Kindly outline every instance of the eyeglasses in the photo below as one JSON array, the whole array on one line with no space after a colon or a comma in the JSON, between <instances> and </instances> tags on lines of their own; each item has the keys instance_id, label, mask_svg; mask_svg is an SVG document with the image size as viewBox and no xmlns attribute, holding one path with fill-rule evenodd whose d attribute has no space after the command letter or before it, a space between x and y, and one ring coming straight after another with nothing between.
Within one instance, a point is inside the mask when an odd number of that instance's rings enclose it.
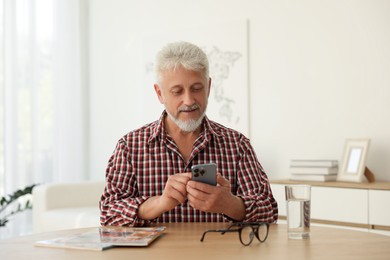
<instances>
[{"instance_id":1,"label":"eyeglasses","mask_svg":"<svg viewBox=\"0 0 390 260\"><path fill-rule=\"evenodd\" d=\"M208 230L204 232L200 240L202 243L204 239L206 234L212 232L220 232L221 234L222 235L228 232L238 232L240 241L244 246L249 246L252 242L254 237L255 237L262 243L267 239L268 235L269 228L269 224L267 223L249 222L236 222L231 225L226 229L212 230Z\"/></svg>"}]
</instances>

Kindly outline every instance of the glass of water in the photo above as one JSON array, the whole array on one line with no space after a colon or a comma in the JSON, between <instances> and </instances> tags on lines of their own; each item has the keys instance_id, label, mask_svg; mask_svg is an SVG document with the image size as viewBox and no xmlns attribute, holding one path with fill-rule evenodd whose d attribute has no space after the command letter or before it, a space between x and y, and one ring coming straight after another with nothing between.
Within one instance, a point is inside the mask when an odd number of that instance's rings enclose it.
<instances>
[{"instance_id":1,"label":"glass of water","mask_svg":"<svg viewBox=\"0 0 390 260\"><path fill-rule=\"evenodd\" d=\"M311 190L311 185L285 185L285 191L287 210L287 222L288 238L295 239L302 239L310 237L310 212Z\"/></svg>"}]
</instances>

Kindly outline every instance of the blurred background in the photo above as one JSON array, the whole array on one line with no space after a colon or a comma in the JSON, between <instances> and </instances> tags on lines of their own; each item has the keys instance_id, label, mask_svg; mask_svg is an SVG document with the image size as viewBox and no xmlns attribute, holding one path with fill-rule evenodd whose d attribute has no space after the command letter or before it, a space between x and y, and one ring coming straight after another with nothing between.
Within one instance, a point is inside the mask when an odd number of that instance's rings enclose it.
<instances>
[{"instance_id":1,"label":"blurred background","mask_svg":"<svg viewBox=\"0 0 390 260\"><path fill-rule=\"evenodd\" d=\"M372 138L366 163L378 180L390 182L390 0L334 0L322 1L300 0L293 1L241 0L161 0L157 1L111 0L0 0L0 10L0 182L0 196L33 183L74 182L85 180L103 180L106 165L118 139L128 132L158 118L163 109L152 90L153 86L145 83L144 58L140 53L156 54L147 45L162 36L206 33L201 42L212 44L219 40L219 36L209 33L215 25L228 30L231 23L246 21L245 32L233 40L245 46L245 79L235 87L238 94L244 88L247 92L246 131L270 179L289 178L289 164L291 159L329 159L342 160L345 138ZM212 120L219 121L218 116L212 116Z\"/></svg>"}]
</instances>

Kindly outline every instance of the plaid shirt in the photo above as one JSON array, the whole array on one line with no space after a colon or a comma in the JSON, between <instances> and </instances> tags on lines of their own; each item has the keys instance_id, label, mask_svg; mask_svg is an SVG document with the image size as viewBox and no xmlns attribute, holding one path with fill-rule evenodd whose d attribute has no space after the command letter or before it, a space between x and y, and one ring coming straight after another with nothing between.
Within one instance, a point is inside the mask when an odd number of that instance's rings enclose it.
<instances>
[{"instance_id":1,"label":"plaid shirt","mask_svg":"<svg viewBox=\"0 0 390 260\"><path fill-rule=\"evenodd\" d=\"M217 170L223 176L230 181L232 193L240 197L244 202L246 210L245 222L275 222L278 217L277 203L273 197L267 177L262 168L248 139L240 133L212 121L205 117L200 135L195 142L188 163L184 160L172 138L166 132L164 126L164 118L166 114L165 110L160 119L126 135L118 142L114 152L110 158L106 172L106 186L100 201L101 219L101 225L122 225L141 226L146 225L150 222L222 222L232 220L222 214L202 212L191 207L187 201L164 213L159 217L151 221L142 220L137 215L138 206L150 197L162 194L169 175L180 173L189 172L192 165L214 162L217 166Z\"/></svg>"}]
</instances>

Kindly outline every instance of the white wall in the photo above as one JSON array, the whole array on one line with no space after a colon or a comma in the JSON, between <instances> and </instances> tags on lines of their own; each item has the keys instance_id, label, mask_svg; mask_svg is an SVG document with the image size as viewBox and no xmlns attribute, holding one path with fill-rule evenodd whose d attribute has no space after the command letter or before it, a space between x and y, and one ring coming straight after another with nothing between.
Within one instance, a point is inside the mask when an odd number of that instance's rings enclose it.
<instances>
[{"instance_id":1,"label":"white wall","mask_svg":"<svg viewBox=\"0 0 390 260\"><path fill-rule=\"evenodd\" d=\"M138 41L142 37L162 32L180 30L190 27L235 19L249 19L249 74L250 96L250 136L259 158L271 179L287 178L289 174L288 168L290 159L341 159L345 139L351 137L368 137L372 138L367 164L380 180L390 180L390 1L366 0L289 1L247 0L201 0L195 1L177 0L144 1L128 0L92 0L90 4L90 147L90 167L92 180L103 178L107 161L118 139L129 131L151 121L144 118L141 109L143 88L153 88L142 84L142 72Z\"/></svg>"}]
</instances>

